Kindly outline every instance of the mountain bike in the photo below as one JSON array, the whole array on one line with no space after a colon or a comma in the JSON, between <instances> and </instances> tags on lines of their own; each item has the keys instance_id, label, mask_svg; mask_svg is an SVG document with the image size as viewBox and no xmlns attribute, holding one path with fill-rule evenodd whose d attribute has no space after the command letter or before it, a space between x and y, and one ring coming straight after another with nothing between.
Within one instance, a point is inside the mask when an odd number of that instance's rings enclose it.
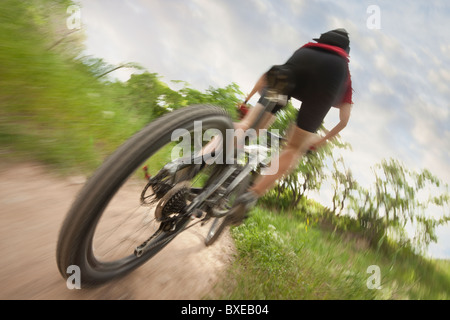
<instances>
[{"instance_id":1,"label":"mountain bike","mask_svg":"<svg viewBox=\"0 0 450 320\"><path fill-rule=\"evenodd\" d=\"M173 111L153 121L119 147L95 172L84 185L71 207L60 229L56 255L59 271L64 278L68 278L67 268L74 265L79 267L83 286L98 285L129 273L154 257L179 234L197 224L204 225L211 223L205 239L205 245L212 245L230 222L236 197L247 190L256 175L269 165L270 153L267 146L260 143L245 145L241 161L237 161L237 151L232 145L235 138L227 138L227 130L233 130L233 123L228 113L219 107L208 105L194 105ZM219 137L220 146L211 153L198 155L198 151L210 140L204 138L212 131ZM261 120L264 111L272 109L281 97L274 91L253 127ZM268 132L273 145L284 139ZM185 145L180 146L180 136ZM182 150L184 156L178 156Z\"/></svg>"}]
</instances>

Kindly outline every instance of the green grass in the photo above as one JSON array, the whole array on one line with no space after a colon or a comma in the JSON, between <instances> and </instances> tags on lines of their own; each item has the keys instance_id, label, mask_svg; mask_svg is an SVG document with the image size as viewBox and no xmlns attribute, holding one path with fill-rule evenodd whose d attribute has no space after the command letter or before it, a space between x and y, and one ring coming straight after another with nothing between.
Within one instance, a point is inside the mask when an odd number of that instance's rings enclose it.
<instances>
[{"instance_id":1,"label":"green grass","mask_svg":"<svg viewBox=\"0 0 450 320\"><path fill-rule=\"evenodd\" d=\"M258 208L253 211L251 216L244 225L234 228L232 232L237 248L236 259L226 278L219 286L221 290L220 299L277 299L281 300L302 299L345 299L450 299L450 261L430 261L416 255L399 251L390 253L372 248L363 240L323 230L315 226L293 214L272 212ZM379 266L381 289L369 289L367 283L373 284L368 268L373 265Z\"/></svg>"},{"instance_id":2,"label":"green grass","mask_svg":"<svg viewBox=\"0 0 450 320\"><path fill-rule=\"evenodd\" d=\"M0 8L0 158L15 161L40 161L57 169L91 171L120 144L145 124L146 119L121 105L122 86L113 87L97 79L88 67L57 50L48 50L62 36L46 31L51 24L49 17L64 16L66 6L71 2L64 0L59 1L41 0L31 1L1 0ZM378 250L371 248L361 239L324 230L297 214L255 209L251 217L244 225L231 230L237 246L236 259L225 280L220 284L221 299L450 299L450 261L430 261L410 253L399 250L395 251ZM171 147L159 151L148 164L150 173L155 174L160 167L169 160ZM367 281L370 276L367 272L368 266L377 265L380 269L381 289L368 290ZM74 51L80 50L74 42ZM66 23L63 18L58 23Z\"/></svg>"},{"instance_id":3,"label":"green grass","mask_svg":"<svg viewBox=\"0 0 450 320\"><path fill-rule=\"evenodd\" d=\"M109 86L95 78L88 68L80 62L57 51L48 49L63 35L55 36L39 27L50 25L47 14L62 15L58 10L65 9L64 0L58 9L58 4L43 0L31 3L6 0L0 3L1 18L0 23L0 100L2 106L0 113L0 154L2 158L23 159L42 162L60 168L77 168L92 170L123 141L144 125L143 121L129 110L125 110L117 101ZM73 50L79 50L75 42ZM66 20L62 19L58 22L64 24ZM38 3L47 5L40 8ZM56 10L53 14L45 11Z\"/></svg>"}]
</instances>

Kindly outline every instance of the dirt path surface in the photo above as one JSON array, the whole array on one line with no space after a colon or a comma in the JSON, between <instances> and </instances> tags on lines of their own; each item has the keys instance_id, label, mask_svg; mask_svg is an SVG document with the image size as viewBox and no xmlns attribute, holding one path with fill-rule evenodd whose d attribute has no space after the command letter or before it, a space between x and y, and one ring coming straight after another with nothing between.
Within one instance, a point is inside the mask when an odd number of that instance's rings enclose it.
<instances>
[{"instance_id":1,"label":"dirt path surface","mask_svg":"<svg viewBox=\"0 0 450 320\"><path fill-rule=\"evenodd\" d=\"M207 248L203 243L207 228L194 227L183 233L150 261L124 278L94 289L69 290L57 269L55 255L59 228L71 204L84 182L84 177L61 178L51 174L42 166L31 164L0 165L0 299L174 299L199 299L209 294L232 259L234 249L232 240L227 233L217 243Z\"/></svg>"}]
</instances>

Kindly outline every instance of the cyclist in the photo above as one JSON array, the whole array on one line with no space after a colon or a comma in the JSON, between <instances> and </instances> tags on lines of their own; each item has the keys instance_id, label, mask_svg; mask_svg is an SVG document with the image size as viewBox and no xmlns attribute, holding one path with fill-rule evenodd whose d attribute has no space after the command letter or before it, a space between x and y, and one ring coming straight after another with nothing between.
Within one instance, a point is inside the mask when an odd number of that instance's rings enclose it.
<instances>
[{"instance_id":1,"label":"cyclist","mask_svg":"<svg viewBox=\"0 0 450 320\"><path fill-rule=\"evenodd\" d=\"M345 128L349 120L352 106L352 89L351 78L348 65L349 61L350 43L348 32L344 29L335 29L322 34L319 38L306 44L296 51L284 65L274 66L260 78L247 98L243 103L244 106L254 94L258 92L262 95L257 104L249 110L240 122L234 125L237 129L248 130L262 110L268 90L277 85L277 79L283 79L283 94L301 101L302 103L297 115L296 125L291 127L287 137L287 143L278 157L278 172L273 175L266 175L258 177L249 191L238 198L231 215L232 223L237 224L241 223L244 219L248 210L256 203L258 199L274 186L277 180L281 178L292 170L306 151L319 148ZM340 122L324 136L318 140L316 132L332 106L339 109ZM275 119L275 114L286 105L287 103L278 103L271 112L265 112L259 124L257 129L268 128Z\"/></svg>"}]
</instances>

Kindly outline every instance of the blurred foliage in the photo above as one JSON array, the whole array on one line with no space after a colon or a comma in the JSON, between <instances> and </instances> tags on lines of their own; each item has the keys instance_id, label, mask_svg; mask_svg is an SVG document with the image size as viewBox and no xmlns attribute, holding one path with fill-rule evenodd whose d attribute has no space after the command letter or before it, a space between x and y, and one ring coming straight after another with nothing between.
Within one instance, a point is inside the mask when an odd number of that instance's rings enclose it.
<instances>
[{"instance_id":1,"label":"blurred foliage","mask_svg":"<svg viewBox=\"0 0 450 320\"><path fill-rule=\"evenodd\" d=\"M335 300L374 300L433 299L448 300L450 296L450 262L442 260L430 260L418 255L407 248L392 248L388 251L370 247L365 239L357 234L332 232L316 225L311 218L305 219L296 211L268 210L255 207L246 223L232 229L237 249L236 259L219 286L218 297L210 297L214 299L234 299L263 300L267 299L288 300ZM380 290L370 290L367 285L369 278L368 267L375 265L380 268ZM311 206L313 202L303 199L304 205Z\"/></svg>"},{"instance_id":2,"label":"blurred foliage","mask_svg":"<svg viewBox=\"0 0 450 320\"><path fill-rule=\"evenodd\" d=\"M450 195L448 187L427 169L417 172L408 169L396 159L383 160L373 168L375 183L368 189L362 187L354 177L351 169L347 167L342 156L336 156L338 149L347 149L352 147L337 137L316 152L307 153L293 172L281 179L274 188L267 192L259 203L267 208L297 212L303 216L305 221L319 221L324 225L332 225L335 230L359 234L365 238L375 247L387 247L391 245L405 247L424 253L430 243L437 241L436 228L447 224L450 220ZM320 191L324 183L331 185L332 195L329 209L307 199L308 192ZM291 105L282 112L274 127L286 132L290 119L294 119L296 110ZM326 134L326 128L320 127L319 134ZM437 216L432 212L442 212Z\"/></svg>"},{"instance_id":3,"label":"blurred foliage","mask_svg":"<svg viewBox=\"0 0 450 320\"><path fill-rule=\"evenodd\" d=\"M233 83L224 88L210 88L204 92L191 88L185 82L182 89L175 90L162 81L160 76L155 73L144 72L140 74L133 74L126 83L116 82L111 84L119 93L116 97L125 109L139 114L145 117L148 122L166 113L189 105L198 104L211 104L219 106L227 110L230 115L233 119L237 119L237 103L242 100L242 93L237 85Z\"/></svg>"},{"instance_id":4,"label":"blurred foliage","mask_svg":"<svg viewBox=\"0 0 450 320\"><path fill-rule=\"evenodd\" d=\"M172 88L158 74L149 72L135 63L110 64L99 58L83 55L84 30L69 30L66 23L69 16L67 9L74 2L66 0L37 0L31 1L1 0L0 6L0 156L41 161L58 167L91 171L120 144L150 121L170 111L193 104L213 104L225 108L234 120L238 119L236 104L245 97L235 82L223 88L210 88L202 92L181 81L173 81ZM384 161L374 168L375 184L369 189L361 188L342 158L335 159L335 150L351 147L337 137L319 151L306 154L295 170L279 182L260 202L268 207L297 211L304 215L305 221L326 221L341 230L358 231L377 246L393 241L400 245L423 248L436 239L435 228L449 221L449 189L426 169L418 173L408 170L395 159ZM330 208L320 208L306 199L308 192L320 189L327 180L334 189ZM290 104L280 112L272 128L285 135L296 112L295 108ZM131 68L137 71L126 83L114 80L110 73L121 68ZM431 217L425 213L429 206L445 210L441 217ZM413 229L412 237L408 232L408 227ZM327 131L322 126L319 135Z\"/></svg>"},{"instance_id":5,"label":"blurred foliage","mask_svg":"<svg viewBox=\"0 0 450 320\"><path fill-rule=\"evenodd\" d=\"M333 193L330 207L325 207L318 203L304 197L292 207L292 191L283 190L282 196L274 195L276 188L270 191L268 195L262 199L261 204L270 208L278 207L301 217L306 223L319 223L323 226L332 230L352 234L366 239L371 246L380 249L388 249L392 247L405 248L423 255L430 243L437 241L436 232L437 227L446 225L450 220L450 195L448 186L426 169L417 172L408 169L396 159L383 160L373 168L375 182L368 188L362 187L354 178L350 169L346 167L342 156L337 159L332 158L332 170L330 175L321 175L331 182ZM304 174L298 170L299 179ZM320 171L325 168L319 166ZM282 187L285 182L279 183Z\"/></svg>"},{"instance_id":6,"label":"blurred foliage","mask_svg":"<svg viewBox=\"0 0 450 320\"><path fill-rule=\"evenodd\" d=\"M260 201L265 205L271 207L281 207L284 209L297 209L303 197L307 196L308 191L320 190L322 184L328 177L325 169L328 161L332 158L335 149L346 149L351 148L349 144L342 141L339 136L333 139L323 147L314 152L308 152L304 155L296 168L291 173L280 180L278 184L263 197ZM272 128L280 130L285 135L288 131L292 122L296 117L297 110L289 103L287 107L280 111ZM326 134L327 130L323 125L318 129L318 134L322 135Z\"/></svg>"},{"instance_id":7,"label":"blurred foliage","mask_svg":"<svg viewBox=\"0 0 450 320\"><path fill-rule=\"evenodd\" d=\"M89 67L80 60L74 59L83 51L82 43L75 33L68 36L66 23L67 15L66 11L70 1L7 1L0 2L0 11L2 15L0 26L0 99L2 106L0 113L0 142L3 156L18 156L37 160L63 168L92 168L99 164L104 155L116 148L119 143L143 125L142 121L135 121L109 96L110 88L91 75ZM65 42L59 41L66 36Z\"/></svg>"},{"instance_id":8,"label":"blurred foliage","mask_svg":"<svg viewBox=\"0 0 450 320\"><path fill-rule=\"evenodd\" d=\"M395 159L389 159L381 162L374 167L375 182L371 191L359 187L357 197L353 197L349 202L348 211L356 213L356 219L365 233L373 241L377 241L378 246L387 236L401 246L408 246L417 250L424 250L432 242L436 242L436 227L444 225L450 221L450 196L448 187L428 170L417 172L407 169L402 163ZM426 212L430 205L441 209L442 215L434 216Z\"/></svg>"},{"instance_id":9,"label":"blurred foliage","mask_svg":"<svg viewBox=\"0 0 450 320\"><path fill-rule=\"evenodd\" d=\"M209 103L223 106L233 117L237 118L235 103L240 100L241 93L236 83L223 88L210 88L205 93L191 88L185 83L181 90L173 90L156 74L148 72L136 63L108 64L103 59L83 55L83 29L68 30L67 19L71 16L67 9L75 3L71 1L52 1L48 0L25 1L5 0L0 2L0 103L0 156L41 161L59 168L91 171L120 144L154 118L172 110L194 103ZM121 68L131 68L139 72L124 83L110 78L111 72Z\"/></svg>"}]
</instances>

